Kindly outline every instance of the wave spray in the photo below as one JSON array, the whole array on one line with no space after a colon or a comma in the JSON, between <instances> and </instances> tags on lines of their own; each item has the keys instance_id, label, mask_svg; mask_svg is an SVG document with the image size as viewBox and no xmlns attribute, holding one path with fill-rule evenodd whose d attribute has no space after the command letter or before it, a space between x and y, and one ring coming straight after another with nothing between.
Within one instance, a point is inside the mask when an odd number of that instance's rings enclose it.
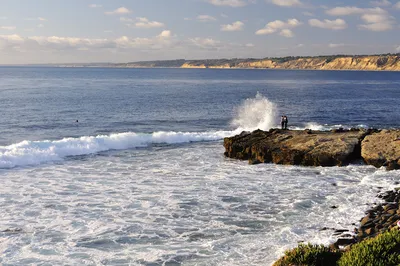
<instances>
[{"instance_id":1,"label":"wave spray","mask_svg":"<svg viewBox=\"0 0 400 266\"><path fill-rule=\"evenodd\" d=\"M248 131L252 131L257 129L266 130L276 126L275 118L277 106L257 91L256 97L247 99L237 108L236 113L236 118L232 121L232 125L236 127L240 130Z\"/></svg>"}]
</instances>

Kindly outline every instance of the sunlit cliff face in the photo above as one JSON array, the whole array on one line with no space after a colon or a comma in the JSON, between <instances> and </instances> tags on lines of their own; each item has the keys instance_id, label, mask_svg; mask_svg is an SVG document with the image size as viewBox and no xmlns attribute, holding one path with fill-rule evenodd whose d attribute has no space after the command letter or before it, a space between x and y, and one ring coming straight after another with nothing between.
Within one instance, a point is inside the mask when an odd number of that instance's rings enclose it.
<instances>
[{"instance_id":1,"label":"sunlit cliff face","mask_svg":"<svg viewBox=\"0 0 400 266\"><path fill-rule=\"evenodd\" d=\"M319 57L301 58L290 60L283 60L281 61L273 59L269 60L263 60L244 62L239 63L235 65L225 63L220 65L218 64L212 64L208 65L198 62L195 63L187 62L180 67L185 68L255 68L288 69L299 69L344 70L385 70L400 71L400 56L394 55L388 56L378 56L336 57Z\"/></svg>"}]
</instances>

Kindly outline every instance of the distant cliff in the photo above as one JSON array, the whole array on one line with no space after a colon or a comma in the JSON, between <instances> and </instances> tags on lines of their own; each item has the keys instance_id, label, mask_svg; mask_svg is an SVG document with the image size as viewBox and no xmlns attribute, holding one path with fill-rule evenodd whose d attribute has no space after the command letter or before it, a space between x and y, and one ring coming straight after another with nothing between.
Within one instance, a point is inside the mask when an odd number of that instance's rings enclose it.
<instances>
[{"instance_id":1,"label":"distant cliff","mask_svg":"<svg viewBox=\"0 0 400 266\"><path fill-rule=\"evenodd\" d=\"M400 71L400 54L389 54L387 55L355 56L339 55L333 56L299 57L265 58L263 59L219 59L197 60L186 60L182 59L178 60L151 61L135 62L112 65L115 67L142 68L151 68L155 67L164 68L208 68L231 69L297 69L320 70L375 70Z\"/></svg>"}]
</instances>

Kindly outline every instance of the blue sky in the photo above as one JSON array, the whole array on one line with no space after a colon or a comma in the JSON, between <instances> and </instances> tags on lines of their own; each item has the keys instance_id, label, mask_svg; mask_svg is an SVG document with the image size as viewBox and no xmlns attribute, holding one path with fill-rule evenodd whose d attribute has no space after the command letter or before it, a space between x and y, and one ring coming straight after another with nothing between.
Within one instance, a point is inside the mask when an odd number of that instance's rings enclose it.
<instances>
[{"instance_id":1,"label":"blue sky","mask_svg":"<svg viewBox=\"0 0 400 266\"><path fill-rule=\"evenodd\" d=\"M225 58L259 58L277 56L302 55L351 54L400 53L400 0L355 1L307 0L1 0L0 5L0 64L95 62L124 62L145 60Z\"/></svg>"}]
</instances>

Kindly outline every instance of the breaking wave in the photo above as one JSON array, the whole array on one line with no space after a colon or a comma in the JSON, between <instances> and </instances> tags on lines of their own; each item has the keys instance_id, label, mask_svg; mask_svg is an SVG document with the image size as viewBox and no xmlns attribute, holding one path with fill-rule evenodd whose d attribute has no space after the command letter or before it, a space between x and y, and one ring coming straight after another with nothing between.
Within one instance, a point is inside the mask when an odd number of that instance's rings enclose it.
<instances>
[{"instance_id":1,"label":"breaking wave","mask_svg":"<svg viewBox=\"0 0 400 266\"><path fill-rule=\"evenodd\" d=\"M276 119L276 112L277 108L275 104L259 93L257 93L256 97L247 99L237 108L236 113L236 117L232 120L232 125L240 130L252 131L258 129L264 130L268 130L277 126Z\"/></svg>"},{"instance_id":2,"label":"breaking wave","mask_svg":"<svg viewBox=\"0 0 400 266\"><path fill-rule=\"evenodd\" d=\"M13 168L18 166L37 165L42 163L59 161L68 156L86 155L109 150L117 150L146 147L152 144L173 144L194 142L219 140L231 135L238 134L238 131L213 131L211 132L157 132L150 134L142 134L131 132L107 135L91 136L85 136L77 138L65 138L60 140L52 141L47 140L41 141L25 141L7 146L0 146L0 168Z\"/></svg>"}]
</instances>

